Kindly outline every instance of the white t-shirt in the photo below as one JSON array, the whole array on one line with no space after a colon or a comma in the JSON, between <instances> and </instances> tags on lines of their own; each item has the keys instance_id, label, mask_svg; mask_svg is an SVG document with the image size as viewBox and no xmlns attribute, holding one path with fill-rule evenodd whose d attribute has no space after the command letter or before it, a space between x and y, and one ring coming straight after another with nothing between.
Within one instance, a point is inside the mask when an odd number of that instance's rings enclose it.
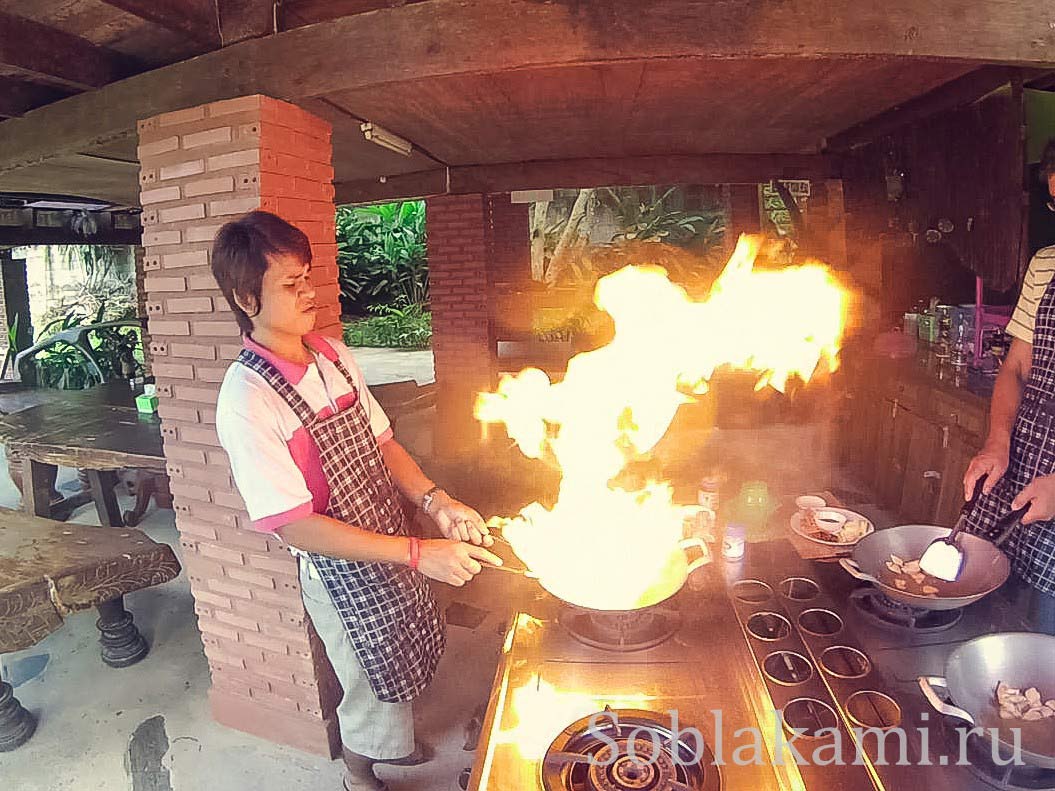
<instances>
[{"instance_id":1,"label":"white t-shirt","mask_svg":"<svg viewBox=\"0 0 1055 791\"><path fill-rule=\"evenodd\" d=\"M318 448L292 409L258 373L239 363L233 363L226 373L218 395L216 423L219 438L230 459L235 483L245 503L255 530L272 533L284 525L313 513L325 513L329 499L329 488L322 469ZM303 341L314 352L315 362L305 365L285 360L246 337L243 345L271 362L294 387L321 419L355 405L361 396L374 434L381 445L393 437L389 420L369 390L351 351L341 342L311 332ZM332 362L339 358L356 381L353 388Z\"/></svg>"}]
</instances>

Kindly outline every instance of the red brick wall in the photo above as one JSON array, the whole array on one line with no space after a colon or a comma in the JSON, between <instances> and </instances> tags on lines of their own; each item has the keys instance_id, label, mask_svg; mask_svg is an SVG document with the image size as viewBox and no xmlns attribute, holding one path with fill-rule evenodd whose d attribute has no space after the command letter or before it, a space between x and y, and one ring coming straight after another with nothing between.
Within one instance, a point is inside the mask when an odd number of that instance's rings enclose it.
<instances>
[{"instance_id":1,"label":"red brick wall","mask_svg":"<svg viewBox=\"0 0 1055 791\"><path fill-rule=\"evenodd\" d=\"M511 203L509 193L487 195L488 214L490 279L494 287L523 288L531 279L531 258L529 212L530 203Z\"/></svg>"},{"instance_id":2,"label":"red brick wall","mask_svg":"<svg viewBox=\"0 0 1055 791\"><path fill-rule=\"evenodd\" d=\"M476 393L493 387L496 369L495 346L489 313L489 232L488 202L485 196L477 194L429 198L426 203L430 286L437 395L436 453L441 456L459 455L477 448L480 430L471 413Z\"/></svg>"},{"instance_id":3,"label":"red brick wall","mask_svg":"<svg viewBox=\"0 0 1055 791\"><path fill-rule=\"evenodd\" d=\"M278 541L250 531L244 505L233 484L228 460L215 433L215 401L224 372L241 347L238 327L209 270L210 244L218 227L255 207L274 211L305 230L312 244L320 330L340 335L330 137L329 124L292 105L261 96L249 96L168 113L138 122L146 306L154 371L157 378L165 451L182 551L213 681L210 697L214 717L223 724L320 754L336 755L339 745L334 711L336 682L303 610L295 561Z\"/></svg>"}]
</instances>

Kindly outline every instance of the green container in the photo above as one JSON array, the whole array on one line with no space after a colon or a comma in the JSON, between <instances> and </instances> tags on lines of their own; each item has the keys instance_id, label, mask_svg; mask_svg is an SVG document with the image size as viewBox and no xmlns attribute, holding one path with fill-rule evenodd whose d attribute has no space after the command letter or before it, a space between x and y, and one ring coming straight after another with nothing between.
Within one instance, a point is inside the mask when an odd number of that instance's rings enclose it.
<instances>
[{"instance_id":1,"label":"green container","mask_svg":"<svg viewBox=\"0 0 1055 791\"><path fill-rule=\"evenodd\" d=\"M762 481L750 481L743 484L738 495L730 505L730 521L743 526L746 542L757 542L765 540L769 537L768 521L773 509L767 484Z\"/></svg>"},{"instance_id":2,"label":"green container","mask_svg":"<svg viewBox=\"0 0 1055 791\"><path fill-rule=\"evenodd\" d=\"M149 395L143 394L136 397L136 403L137 409L140 413L151 414L156 413L159 400L156 395Z\"/></svg>"}]
</instances>

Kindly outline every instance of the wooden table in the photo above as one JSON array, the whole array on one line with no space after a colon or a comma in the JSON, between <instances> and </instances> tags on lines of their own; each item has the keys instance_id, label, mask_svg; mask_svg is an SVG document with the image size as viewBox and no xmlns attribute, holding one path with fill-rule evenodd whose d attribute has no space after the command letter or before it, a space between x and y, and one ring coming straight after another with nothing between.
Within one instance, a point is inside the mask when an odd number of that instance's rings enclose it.
<instances>
[{"instance_id":1,"label":"wooden table","mask_svg":"<svg viewBox=\"0 0 1055 791\"><path fill-rule=\"evenodd\" d=\"M53 398L26 409L0 417L0 438L10 450L23 458L23 501L27 511L41 517L62 516L88 501L87 494L52 505L51 498L51 466L62 465L86 470L101 525L124 526L115 493L116 471L125 468L136 468L163 472L165 468L159 417L140 413L132 406L134 395L125 383L111 383L86 390L62 391L62 398Z\"/></svg>"},{"instance_id":2,"label":"wooden table","mask_svg":"<svg viewBox=\"0 0 1055 791\"><path fill-rule=\"evenodd\" d=\"M133 530L112 529L64 523L32 516L23 512L0 508L0 654L30 647L60 627L68 614L93 607L97 608L102 660L111 667L125 667L140 661L150 650L123 604L123 594L172 580L182 570L171 548ZM30 737L35 726L32 717L19 704L10 685L0 680L0 752L16 748Z\"/></svg>"}]
</instances>

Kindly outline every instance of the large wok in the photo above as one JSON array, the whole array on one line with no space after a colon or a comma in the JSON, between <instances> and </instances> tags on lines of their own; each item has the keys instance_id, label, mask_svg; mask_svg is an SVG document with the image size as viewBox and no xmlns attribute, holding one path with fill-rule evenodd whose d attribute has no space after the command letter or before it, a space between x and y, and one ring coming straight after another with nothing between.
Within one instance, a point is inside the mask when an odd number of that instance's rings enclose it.
<instances>
[{"instance_id":1,"label":"large wok","mask_svg":"<svg viewBox=\"0 0 1055 791\"><path fill-rule=\"evenodd\" d=\"M1030 721L1001 719L995 691L999 682L1021 689L1036 687L1045 700L1055 698L1055 636L1018 632L986 635L969 641L956 648L946 661L945 677L920 676L918 681L923 694L937 711L960 719L984 731L985 738L997 742L1002 754L1008 758L1013 757L1014 729L1020 730L1021 760L1025 763L1048 769L1055 769L1055 718ZM951 702L942 700L935 688L946 690Z\"/></svg>"},{"instance_id":2,"label":"large wok","mask_svg":"<svg viewBox=\"0 0 1055 791\"><path fill-rule=\"evenodd\" d=\"M651 586L640 593L621 601L611 600L601 601L585 597L581 577L574 580L538 574L527 568L517 568L518 558L513 564L497 567L487 564L486 567L522 574L538 581L542 588L557 598L580 609L598 612L623 612L639 610L657 606L668 600L681 590L692 572L711 561L711 554L706 544L698 536L680 540L672 549L666 564ZM502 536L492 533L493 537L502 544L512 548L510 542ZM699 557L690 561L687 553L694 548L699 551Z\"/></svg>"},{"instance_id":3,"label":"large wok","mask_svg":"<svg viewBox=\"0 0 1055 791\"><path fill-rule=\"evenodd\" d=\"M852 557L839 559L842 567L855 578L872 583L891 599L913 607L931 610L957 609L973 603L999 588L1010 574L1010 561L997 545L1009 534L1010 528L994 543L974 535L961 533L957 541L964 553L964 565L959 579L955 582L927 580L939 589L938 594L931 596L898 589L894 584L895 575L885 566L892 554L907 560L919 559L933 540L949 535L951 529L930 525L903 525L873 532L859 541L853 550Z\"/></svg>"},{"instance_id":4,"label":"large wok","mask_svg":"<svg viewBox=\"0 0 1055 791\"><path fill-rule=\"evenodd\" d=\"M661 604L679 592L692 572L711 561L711 555L705 543L699 537L690 537L679 541L672 550L667 564L654 583L632 601L612 602L602 602L584 598L580 579L573 585L562 584L564 579L550 578L540 574L538 581L545 590L554 596L581 609L606 612L639 610ZM690 562L687 552L694 547L700 552L700 556Z\"/></svg>"}]
</instances>

